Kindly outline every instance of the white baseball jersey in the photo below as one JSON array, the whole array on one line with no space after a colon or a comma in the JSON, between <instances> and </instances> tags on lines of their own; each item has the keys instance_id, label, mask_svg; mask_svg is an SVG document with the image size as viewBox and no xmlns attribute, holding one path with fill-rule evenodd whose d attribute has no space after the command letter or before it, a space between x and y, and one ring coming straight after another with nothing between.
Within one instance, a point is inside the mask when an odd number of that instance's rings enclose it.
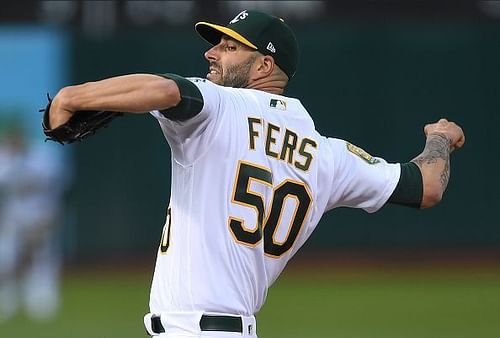
<instances>
[{"instance_id":1,"label":"white baseball jersey","mask_svg":"<svg viewBox=\"0 0 500 338\"><path fill-rule=\"evenodd\" d=\"M169 120L157 111L152 113L158 120L172 151L172 181L170 207L157 258L150 298L150 311L154 313L185 311L202 311L249 315L256 314L264 303L268 289L281 273L287 263L311 234L325 211L340 206L360 208L372 213L384 205L399 181L400 164L389 164L342 140L324 137L317 132L310 116L299 100L256 90L222 87L204 79L190 78L202 93L204 104L202 111L193 118L182 122Z\"/></svg>"}]
</instances>

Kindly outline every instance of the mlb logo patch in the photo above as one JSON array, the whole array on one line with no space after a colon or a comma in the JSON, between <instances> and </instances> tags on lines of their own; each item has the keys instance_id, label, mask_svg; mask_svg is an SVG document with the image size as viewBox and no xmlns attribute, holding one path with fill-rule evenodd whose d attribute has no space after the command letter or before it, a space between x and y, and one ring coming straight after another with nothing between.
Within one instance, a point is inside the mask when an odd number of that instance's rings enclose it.
<instances>
[{"instance_id":1,"label":"mlb logo patch","mask_svg":"<svg viewBox=\"0 0 500 338\"><path fill-rule=\"evenodd\" d=\"M270 107L273 108L282 110L286 110L286 102L285 100L277 99L271 99L270 102Z\"/></svg>"}]
</instances>

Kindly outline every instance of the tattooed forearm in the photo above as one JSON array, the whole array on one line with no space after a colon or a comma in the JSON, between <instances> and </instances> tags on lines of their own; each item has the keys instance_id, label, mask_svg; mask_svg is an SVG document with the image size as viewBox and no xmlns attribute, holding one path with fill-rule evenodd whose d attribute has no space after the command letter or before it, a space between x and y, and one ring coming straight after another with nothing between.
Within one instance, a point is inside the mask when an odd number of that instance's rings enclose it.
<instances>
[{"instance_id":1,"label":"tattooed forearm","mask_svg":"<svg viewBox=\"0 0 500 338\"><path fill-rule=\"evenodd\" d=\"M437 164L439 159L445 162L444 163L443 168L439 176L439 178L443 191L446 189L449 180L450 174L449 158L450 152L450 141L444 134L440 134L436 133L428 136L424 150L421 154L414 159L412 161L420 167L426 165L430 165Z\"/></svg>"},{"instance_id":2,"label":"tattooed forearm","mask_svg":"<svg viewBox=\"0 0 500 338\"><path fill-rule=\"evenodd\" d=\"M440 176L440 180L443 190L443 192L446 188L449 180L450 175L450 171L449 160L445 162L445 166Z\"/></svg>"},{"instance_id":3,"label":"tattooed forearm","mask_svg":"<svg viewBox=\"0 0 500 338\"><path fill-rule=\"evenodd\" d=\"M426 145L423 152L412 161L416 162L418 164L432 164L437 162L437 159L441 159L445 161L449 161L449 146L450 142L446 136L442 134L432 134L427 138Z\"/></svg>"}]
</instances>

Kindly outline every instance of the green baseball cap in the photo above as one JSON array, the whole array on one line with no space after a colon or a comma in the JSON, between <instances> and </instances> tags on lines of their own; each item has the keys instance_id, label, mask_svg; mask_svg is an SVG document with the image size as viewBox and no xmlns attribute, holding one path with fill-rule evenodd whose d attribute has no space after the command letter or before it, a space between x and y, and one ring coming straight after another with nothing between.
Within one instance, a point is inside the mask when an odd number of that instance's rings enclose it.
<instances>
[{"instance_id":1,"label":"green baseball cap","mask_svg":"<svg viewBox=\"0 0 500 338\"><path fill-rule=\"evenodd\" d=\"M287 75L291 79L295 74L299 56L299 52L298 43L293 32L283 19L264 13L257 11L249 10L245 10L241 12L225 26L215 24L206 22L200 22L196 23L195 28L199 35L211 44L215 45L219 43L222 35L227 35L240 42L256 50L265 55L269 55L273 57L276 63Z\"/></svg>"}]
</instances>

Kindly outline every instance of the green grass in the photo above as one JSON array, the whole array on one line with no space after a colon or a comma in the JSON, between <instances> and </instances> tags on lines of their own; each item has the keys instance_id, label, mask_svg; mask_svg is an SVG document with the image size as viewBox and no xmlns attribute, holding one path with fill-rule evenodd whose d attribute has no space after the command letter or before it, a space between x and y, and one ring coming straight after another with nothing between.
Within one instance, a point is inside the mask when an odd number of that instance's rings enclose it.
<instances>
[{"instance_id":1,"label":"green grass","mask_svg":"<svg viewBox=\"0 0 500 338\"><path fill-rule=\"evenodd\" d=\"M368 272L336 276L329 275L325 277L289 276L278 283L269 295L268 302L259 315L259 321L262 337L284 338L299 337L390 338L394 337L459 338L500 337L500 274L484 272L480 273L444 273L436 271L432 273L412 273L404 272L380 273Z\"/></svg>"},{"instance_id":2,"label":"green grass","mask_svg":"<svg viewBox=\"0 0 500 338\"><path fill-rule=\"evenodd\" d=\"M63 279L63 302L61 310L57 318L49 322L36 322L30 321L22 314L5 324L0 324L0 337L67 338L114 338L145 337L142 321L143 315L147 312L148 301L149 275L144 273L134 274L121 272L114 274L107 272L91 272L83 274L70 275Z\"/></svg>"},{"instance_id":3,"label":"green grass","mask_svg":"<svg viewBox=\"0 0 500 338\"><path fill-rule=\"evenodd\" d=\"M302 337L329 338L333 337L354 338L417 338L491 338L500 337L500 271L486 270L410 271L341 270L335 273L319 268L313 272L296 269L286 272L270 290L267 303L257 317L259 338L295 338ZM147 311L150 273L101 272L102 271L66 275L63 285L64 302L59 316L53 321L46 323L34 323L20 315L10 322L0 325L0 337L73 338L126 338L145 337L141 316Z\"/></svg>"}]
</instances>

